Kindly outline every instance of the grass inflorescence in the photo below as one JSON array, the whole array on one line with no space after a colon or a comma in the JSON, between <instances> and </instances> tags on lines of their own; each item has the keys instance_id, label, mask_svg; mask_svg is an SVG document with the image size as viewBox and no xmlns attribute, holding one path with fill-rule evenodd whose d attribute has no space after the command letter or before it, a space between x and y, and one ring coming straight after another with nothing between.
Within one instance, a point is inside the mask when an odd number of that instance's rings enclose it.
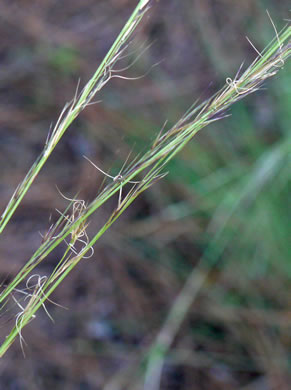
<instances>
[{"instance_id":1,"label":"grass inflorescence","mask_svg":"<svg viewBox=\"0 0 291 390\"><path fill-rule=\"evenodd\" d=\"M76 198L70 199L67 209L60 213L58 221L52 225L43 237L41 245L16 276L1 292L0 303L4 307L10 296L21 311L16 315L16 324L0 346L0 356L2 357L18 335L23 347L22 329L34 318L37 311L42 307L46 311L45 303L50 300L50 295L81 260L92 256L95 243L111 226L139 195L166 175L165 169L169 161L204 127L228 116L228 110L233 104L260 89L266 79L275 76L284 65L291 53L291 45L290 41L291 31L290 27L285 27L245 71L241 66L233 79L228 77L223 88L204 102L193 105L177 123L169 129L161 131L145 153L123 169L119 175L110 177L113 181L101 191L91 203L87 204L82 200ZM119 77L114 71L115 65L126 49L131 35L149 8L151 1L141 0L95 73L80 93L77 91L72 101L66 105L55 125L49 132L43 151L31 168L21 184L17 188L0 219L0 234L2 232L43 166L66 131L82 110L92 103L96 95L112 77ZM154 363L154 370L156 371L173 338L171 334L165 338L165 334L169 335L168 327L175 331L192 301L193 291L189 294L188 288L192 286L191 278L184 291L175 303L166 325L167 332L161 332L155 345L150 354L154 354L158 346L162 351L158 359L148 360ZM110 216L92 238L88 237L86 231L91 215L116 194L118 194L118 200ZM56 267L49 276L41 277L35 272L35 268L58 246L65 242L66 248ZM20 303L13 294L23 282L27 283L25 299ZM147 378L159 377L159 373L152 375L152 363L147 368ZM203 277L197 286L203 284ZM123 191L126 184L128 192ZM36 280L32 285L31 280Z\"/></svg>"}]
</instances>

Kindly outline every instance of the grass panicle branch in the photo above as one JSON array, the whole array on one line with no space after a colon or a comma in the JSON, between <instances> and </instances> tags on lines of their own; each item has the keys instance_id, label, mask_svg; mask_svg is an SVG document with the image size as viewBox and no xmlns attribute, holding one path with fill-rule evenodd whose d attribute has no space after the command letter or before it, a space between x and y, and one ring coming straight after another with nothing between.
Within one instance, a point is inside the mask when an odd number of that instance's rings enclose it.
<instances>
[{"instance_id":1,"label":"grass panicle branch","mask_svg":"<svg viewBox=\"0 0 291 390\"><path fill-rule=\"evenodd\" d=\"M113 75L114 67L124 51L127 48L130 37L150 7L151 0L140 0L134 11L126 23L110 49L98 68L95 73L80 93L78 93L78 86L74 97L71 102L66 104L61 113L54 127L50 129L43 151L34 163L23 180L18 186L10 200L0 219L0 234L1 234L26 193L58 143L68 128L81 112L91 103L95 96L109 81L113 77L118 77L118 75Z\"/></svg>"}]
</instances>

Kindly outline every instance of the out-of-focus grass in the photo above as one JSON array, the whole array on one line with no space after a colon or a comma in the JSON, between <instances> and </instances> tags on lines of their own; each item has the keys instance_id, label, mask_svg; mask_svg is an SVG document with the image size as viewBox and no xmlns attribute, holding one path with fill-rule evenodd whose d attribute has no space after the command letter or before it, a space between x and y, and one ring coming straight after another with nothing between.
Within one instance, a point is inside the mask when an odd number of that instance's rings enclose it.
<instances>
[{"instance_id":1,"label":"out-of-focus grass","mask_svg":"<svg viewBox=\"0 0 291 390\"><path fill-rule=\"evenodd\" d=\"M57 322L53 327L41 313L24 335L29 344L30 361L25 362L17 349L13 350L14 363L7 356L6 365L15 368L2 373L1 386L23 388L105 388L105 384L120 383L117 388L139 388L135 385L142 376L136 361L146 355L147 349L163 325L175 298L203 254L211 245L211 257L205 258L204 269L212 271L181 327L165 361L161 389L228 389L260 386L265 389L288 388L290 357L290 263L288 255L289 215L288 207L290 100L290 63L262 91L233 107L229 118L206 129L170 165L167 180L157 185L138 202L100 243L95 261L89 262L66 282L54 299L71 309L49 308ZM133 83L114 82L102 93L102 104L90 108L60 146L43 176L39 178L6 235L7 246L1 247L1 279L9 278L29 255L39 239L37 230L44 231L50 214L62 201L54 187L55 183L70 194L83 187L84 197L91 199L103 178L85 165L80 156L86 154L96 157L104 169L119 169L130 151L142 151L166 120L171 124L197 97L205 98L237 71L242 59L248 64L255 53L244 38L246 34L260 50L274 34L264 10L267 6L279 28L289 5L285 2L252 1L237 5L227 1L214 5L207 1L189 1L167 4L161 0L141 33L143 38L156 39L156 43L129 72L131 76L146 73L151 64L163 60L145 78ZM0 70L6 79L2 96L1 135L3 139L1 163L2 206L39 149L54 115L72 95L80 73L85 81L109 45L112 36L131 2L88 2L88 9L75 9L50 13L48 3L39 9L37 19L42 21L44 35L29 30L28 18L23 17L22 29L3 41L5 66ZM2 25L6 38L17 17L17 13ZM215 243L212 239L224 223L224 233ZM76 64L75 72L64 74L68 63ZM219 254L219 261L213 269L213 261ZM46 266L49 270L54 263L52 258ZM59 33L54 31L53 14ZM14 60L8 60L13 50ZM51 31L47 35L49 19Z\"/></svg>"}]
</instances>

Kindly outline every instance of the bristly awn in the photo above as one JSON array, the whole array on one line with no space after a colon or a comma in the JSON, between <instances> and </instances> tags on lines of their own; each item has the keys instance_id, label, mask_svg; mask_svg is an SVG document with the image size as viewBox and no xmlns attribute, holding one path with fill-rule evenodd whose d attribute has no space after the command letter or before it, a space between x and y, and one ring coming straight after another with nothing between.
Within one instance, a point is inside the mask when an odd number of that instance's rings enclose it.
<instances>
[{"instance_id":1,"label":"bristly awn","mask_svg":"<svg viewBox=\"0 0 291 390\"><path fill-rule=\"evenodd\" d=\"M122 175L121 173L124 168L124 167L128 160L130 155L128 156L119 172L116 176L113 176L107 173L100 168L95 164L87 157L84 155L82 156L89 162L98 170L106 176L112 179L114 183L119 182L120 184L124 180ZM118 207L120 206L122 197L122 187L120 187L119 192L118 203ZM127 183L135 184L139 184L143 182L141 181L133 181L129 180Z\"/></svg>"}]
</instances>

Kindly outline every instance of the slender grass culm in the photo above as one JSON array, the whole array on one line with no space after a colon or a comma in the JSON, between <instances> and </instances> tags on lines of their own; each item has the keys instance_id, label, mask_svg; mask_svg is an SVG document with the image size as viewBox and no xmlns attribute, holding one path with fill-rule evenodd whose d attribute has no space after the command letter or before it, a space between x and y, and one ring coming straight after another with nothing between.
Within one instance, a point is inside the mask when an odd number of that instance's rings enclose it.
<instances>
[{"instance_id":1,"label":"slender grass culm","mask_svg":"<svg viewBox=\"0 0 291 390\"><path fill-rule=\"evenodd\" d=\"M12 300L19 310L13 327L0 346L0 357L4 354L18 336L22 347L24 349L22 330L35 316L38 309L42 308L47 312L45 304L50 301L51 294L76 265L84 258L90 257L93 253L93 246L103 234L137 197L157 181L163 178L166 174L164 170L167 164L193 137L196 133L209 124L227 116L227 109L237 101L260 89L265 80L275 75L284 65L291 53L291 27L285 27L256 59L246 70L239 69L234 78L227 77L225 86L213 96L202 103L191 107L186 113L173 127L166 131L161 131L147 152L134 162L125 167L122 173L112 178L112 182L102 190L90 204L86 205L84 201L79 199L69 199L69 205L65 211L61 212L58 220L43 237L42 244L8 285L1 291L0 302L3 311L8 301ZM82 110L91 103L97 93L113 77L119 77L117 73L113 75L115 65L128 46L129 38L150 7L151 0L141 0L95 73L80 93L76 92L72 102L65 106L54 128L50 130L43 151L31 168L21 184L17 187L0 220L0 232L1 234L36 177L65 132ZM119 194L117 204L109 218L90 240L86 230L92 214L115 194ZM66 242L66 248L56 267L49 276L40 277L35 269L62 242ZM15 297L14 292L19 291L20 282L26 286L22 291L24 298L21 303ZM121 189L126 185L130 186L130 190L124 196Z\"/></svg>"}]
</instances>

